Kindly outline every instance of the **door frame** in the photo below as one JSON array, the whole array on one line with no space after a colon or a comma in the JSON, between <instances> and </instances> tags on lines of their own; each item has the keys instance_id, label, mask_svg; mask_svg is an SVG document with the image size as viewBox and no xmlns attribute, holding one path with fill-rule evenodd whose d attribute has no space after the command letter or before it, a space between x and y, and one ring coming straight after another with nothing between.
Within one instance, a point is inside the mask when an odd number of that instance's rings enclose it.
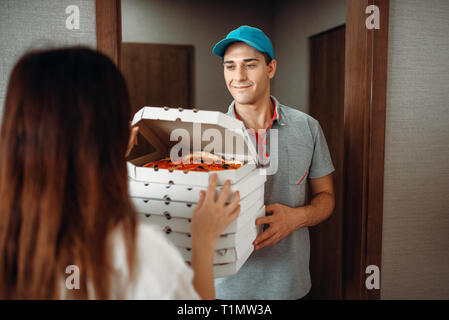
<instances>
[{"instance_id":1,"label":"door frame","mask_svg":"<svg viewBox=\"0 0 449 320\"><path fill-rule=\"evenodd\" d=\"M345 196L343 224L343 299L380 299L380 289L368 290L365 285L367 265L375 265L381 268L382 228L385 133L387 75L389 0L346 0L346 38L344 120L345 162ZM121 61L121 0L96 0L97 49L110 57L120 69ZM380 29L367 29L365 22L369 15L365 11L370 4L379 7Z\"/></svg>"},{"instance_id":2,"label":"door frame","mask_svg":"<svg viewBox=\"0 0 449 320\"><path fill-rule=\"evenodd\" d=\"M380 289L368 290L365 285L367 276L366 267L372 265L381 267L382 228L384 172L385 128L387 79L388 32L389 0L347 0L346 18L345 99L344 105L345 181L343 236L343 245L344 259L343 274L344 290L343 295L344 299L380 299ZM367 29L365 22L368 16L365 11L369 5L376 5L379 9L380 29Z\"/></svg>"},{"instance_id":3,"label":"door frame","mask_svg":"<svg viewBox=\"0 0 449 320\"><path fill-rule=\"evenodd\" d=\"M121 15L121 0L96 0L95 4L96 8L96 24L97 50L98 50L111 58L112 60L118 67L121 71L121 44L122 40Z\"/></svg>"}]
</instances>

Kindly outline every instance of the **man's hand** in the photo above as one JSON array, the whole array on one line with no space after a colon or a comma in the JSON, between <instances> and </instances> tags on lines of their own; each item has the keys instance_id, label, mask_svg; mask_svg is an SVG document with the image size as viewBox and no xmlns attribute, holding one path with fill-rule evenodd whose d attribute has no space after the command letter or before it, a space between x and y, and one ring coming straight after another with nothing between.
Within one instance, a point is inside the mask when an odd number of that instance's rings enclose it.
<instances>
[{"instance_id":1,"label":"man's hand","mask_svg":"<svg viewBox=\"0 0 449 320\"><path fill-rule=\"evenodd\" d=\"M301 219L301 208L293 208L277 203L266 206L266 212L272 212L272 215L259 218L256 221L256 225L269 224L269 228L267 229L257 237L253 243L256 251L266 246L273 245L296 230L298 224L298 220Z\"/></svg>"},{"instance_id":2,"label":"man's hand","mask_svg":"<svg viewBox=\"0 0 449 320\"><path fill-rule=\"evenodd\" d=\"M256 250L276 243L296 230L302 227L314 226L326 220L333 212L335 204L335 200L333 184L333 175L329 174L320 178L315 178L309 179L311 188L312 198L310 205L293 208L277 203L266 206L266 212L272 212L271 216L262 217L256 220L256 225L265 224L270 224L269 228L257 237L253 243Z\"/></svg>"}]
</instances>

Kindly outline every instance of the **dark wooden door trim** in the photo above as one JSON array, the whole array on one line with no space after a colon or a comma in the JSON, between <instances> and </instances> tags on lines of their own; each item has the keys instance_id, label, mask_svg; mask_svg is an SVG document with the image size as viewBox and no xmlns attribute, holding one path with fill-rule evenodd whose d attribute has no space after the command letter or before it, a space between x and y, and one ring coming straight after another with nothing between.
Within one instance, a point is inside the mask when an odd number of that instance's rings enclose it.
<instances>
[{"instance_id":1,"label":"dark wooden door trim","mask_svg":"<svg viewBox=\"0 0 449 320\"><path fill-rule=\"evenodd\" d=\"M366 266L375 265L381 268L383 189L386 103L388 21L389 0L347 0L345 94L345 164L344 245L344 299L380 299L380 290L376 289L368 290L365 285L366 277ZM378 6L380 14L380 29L367 29L364 22L369 15L364 12L369 4Z\"/></svg>"},{"instance_id":2,"label":"dark wooden door trim","mask_svg":"<svg viewBox=\"0 0 449 320\"><path fill-rule=\"evenodd\" d=\"M344 299L380 299L380 290L366 290L365 283L366 278L365 269L369 265L381 266L383 188L385 129L387 58L389 0L346 0L346 46L345 91L345 197L344 221L343 294ZM110 56L120 68L121 23L121 0L96 0L97 49ZM368 30L364 24L368 15L364 12L369 5L377 5L380 10L380 29Z\"/></svg>"},{"instance_id":3,"label":"dark wooden door trim","mask_svg":"<svg viewBox=\"0 0 449 320\"><path fill-rule=\"evenodd\" d=\"M343 298L343 235L344 175L344 84L345 62L345 24L339 26L309 37L308 45L309 49L309 95L308 99L309 115L318 120L325 135L335 170L333 174L335 197L335 207L331 216L325 221L313 227L309 227L310 247L310 259L309 266L312 284L311 290L307 296L307 300L320 299L339 300ZM307 202L310 203L310 194Z\"/></svg>"},{"instance_id":4,"label":"dark wooden door trim","mask_svg":"<svg viewBox=\"0 0 449 320\"><path fill-rule=\"evenodd\" d=\"M111 58L120 69L121 63L121 43L122 39L121 24L121 0L96 0L96 25L97 45L97 49Z\"/></svg>"}]
</instances>

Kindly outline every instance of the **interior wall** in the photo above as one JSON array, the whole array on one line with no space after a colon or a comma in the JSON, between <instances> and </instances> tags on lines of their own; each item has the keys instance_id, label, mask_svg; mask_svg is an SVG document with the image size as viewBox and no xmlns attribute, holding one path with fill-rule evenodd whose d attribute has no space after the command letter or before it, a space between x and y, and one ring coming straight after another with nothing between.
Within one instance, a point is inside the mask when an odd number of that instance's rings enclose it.
<instances>
[{"instance_id":1,"label":"interior wall","mask_svg":"<svg viewBox=\"0 0 449 320\"><path fill-rule=\"evenodd\" d=\"M449 47L449 2L445 0L391 0L389 20L388 67L384 189L382 255L381 280L381 299L449 299L449 204L448 200L449 182L449 61L448 57Z\"/></svg>"},{"instance_id":2,"label":"interior wall","mask_svg":"<svg viewBox=\"0 0 449 320\"><path fill-rule=\"evenodd\" d=\"M225 112L233 99L226 87L223 76L223 69L220 58L212 54L212 47L231 31L241 25L245 24L260 28L270 37L273 37L273 0L245 1L230 0L225 2L201 0L178 0L174 1L158 0L122 0L122 42L140 42L194 45L194 61L195 85L194 101L195 106L201 109L215 110Z\"/></svg>"},{"instance_id":3,"label":"interior wall","mask_svg":"<svg viewBox=\"0 0 449 320\"><path fill-rule=\"evenodd\" d=\"M308 113L309 67L309 55L308 38L314 35L346 23L346 0L284 0L275 2L275 54L278 61L278 65L273 88L273 92L277 97L281 103L299 109L304 112Z\"/></svg>"},{"instance_id":4,"label":"interior wall","mask_svg":"<svg viewBox=\"0 0 449 320\"><path fill-rule=\"evenodd\" d=\"M23 53L31 49L40 48L69 45L85 45L96 49L96 35L95 0L0 0L0 47L0 123L3 112L4 101L6 96L7 84L11 70L16 62ZM64 13L68 5L77 5L80 11L80 29L70 30L66 29L66 20L69 14Z\"/></svg>"}]
</instances>

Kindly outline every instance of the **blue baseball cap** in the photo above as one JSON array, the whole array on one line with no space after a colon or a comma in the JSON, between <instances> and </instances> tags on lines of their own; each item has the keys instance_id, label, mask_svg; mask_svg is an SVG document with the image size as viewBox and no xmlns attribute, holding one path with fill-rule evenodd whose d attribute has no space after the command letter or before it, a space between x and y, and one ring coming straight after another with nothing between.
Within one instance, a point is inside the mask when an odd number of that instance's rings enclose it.
<instances>
[{"instance_id":1,"label":"blue baseball cap","mask_svg":"<svg viewBox=\"0 0 449 320\"><path fill-rule=\"evenodd\" d=\"M243 25L229 33L226 38L218 42L214 47L212 51L217 56L223 57L226 50L229 45L236 42L243 42L261 52L266 53L274 60L274 55L273 48L272 44L270 40L260 29L244 25Z\"/></svg>"}]
</instances>

